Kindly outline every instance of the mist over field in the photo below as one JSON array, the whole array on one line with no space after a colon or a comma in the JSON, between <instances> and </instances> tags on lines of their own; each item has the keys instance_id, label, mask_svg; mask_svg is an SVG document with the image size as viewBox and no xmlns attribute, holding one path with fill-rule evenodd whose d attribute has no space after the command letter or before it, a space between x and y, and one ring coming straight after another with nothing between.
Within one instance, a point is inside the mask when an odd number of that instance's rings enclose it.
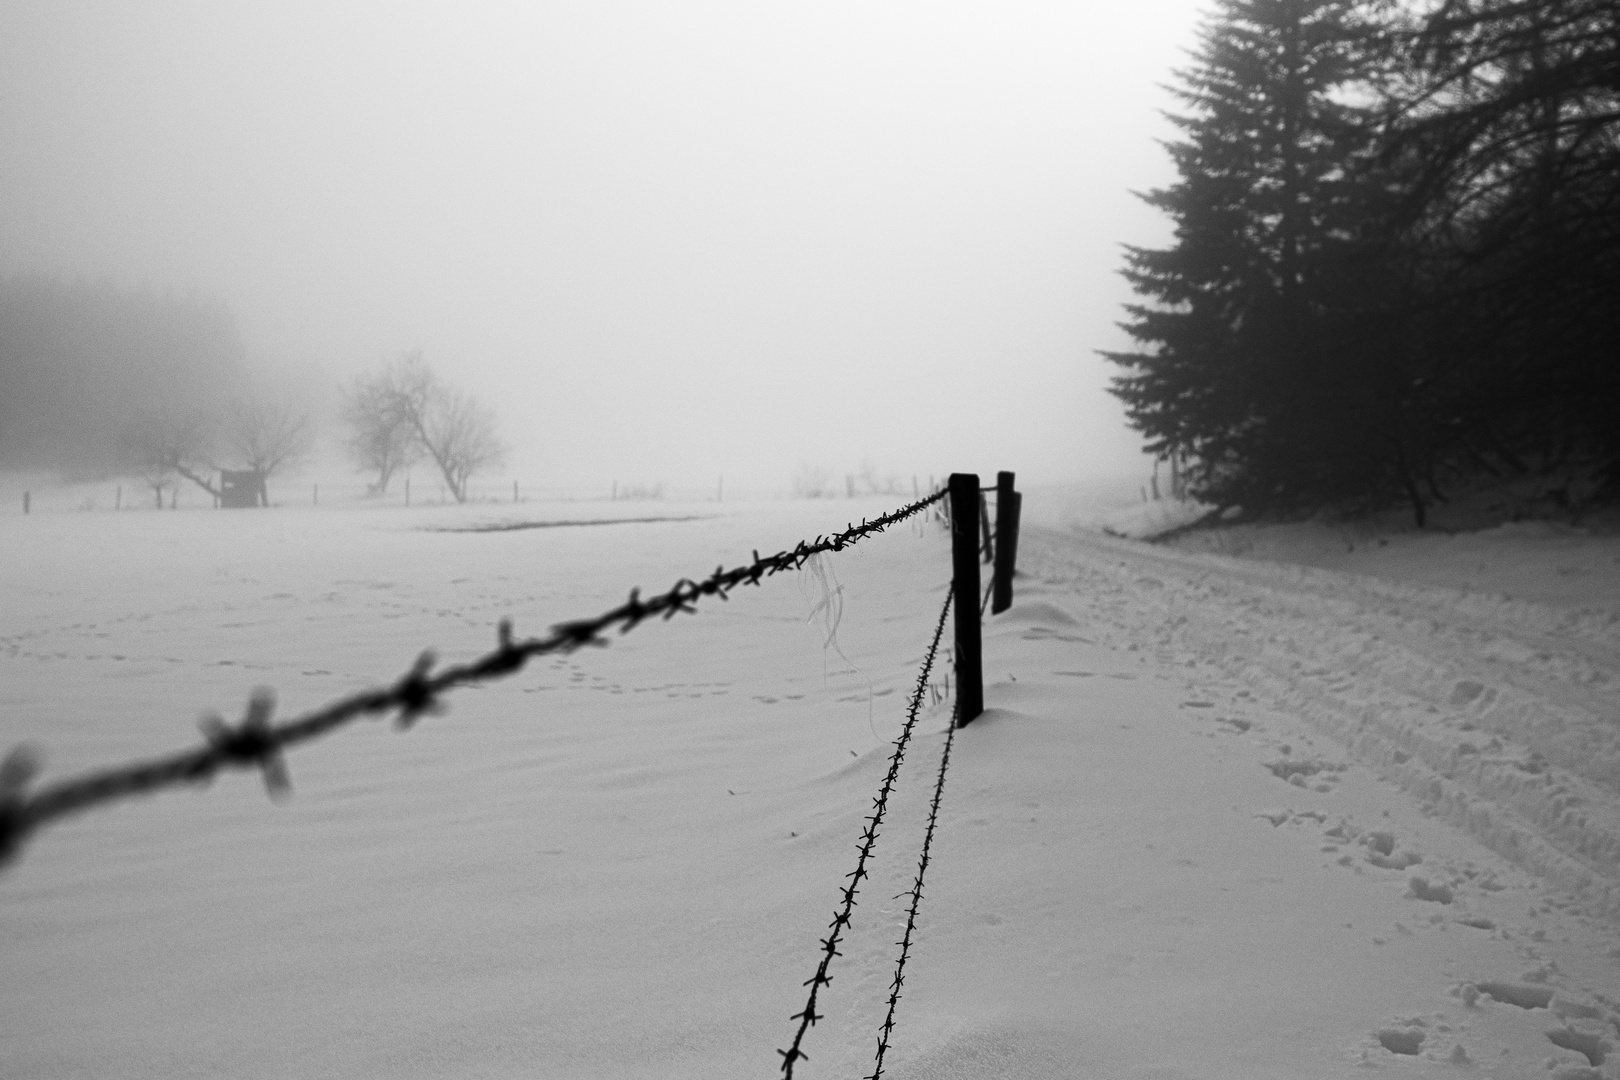
<instances>
[{"instance_id":1,"label":"mist over field","mask_svg":"<svg viewBox=\"0 0 1620 1080\"><path fill-rule=\"evenodd\" d=\"M512 474L536 483L604 485L614 479L707 487L723 474L742 486L783 488L805 462L841 478L868 460L896 475L1005 467L1045 481L1141 473L1145 467L1093 349L1119 345L1118 243L1158 241L1166 227L1130 195L1166 179L1159 83L1192 40L1195 4L1178 0L1103 10L1056 4L765 7L743 4L287 4L247 9L202 3L8 4L0 14L0 275L39 275L222 305L233 315L250 370L328 402L353 374L417 348L444 377L496 407Z\"/></svg>"},{"instance_id":2,"label":"mist over field","mask_svg":"<svg viewBox=\"0 0 1620 1080\"><path fill-rule=\"evenodd\" d=\"M1612 0L1155 0L1126 4L401 0L3 0L0 19L0 1078L879 1078L1363 1080L1366 1076L1620 1080L1620 380L1620 86Z\"/></svg>"}]
</instances>

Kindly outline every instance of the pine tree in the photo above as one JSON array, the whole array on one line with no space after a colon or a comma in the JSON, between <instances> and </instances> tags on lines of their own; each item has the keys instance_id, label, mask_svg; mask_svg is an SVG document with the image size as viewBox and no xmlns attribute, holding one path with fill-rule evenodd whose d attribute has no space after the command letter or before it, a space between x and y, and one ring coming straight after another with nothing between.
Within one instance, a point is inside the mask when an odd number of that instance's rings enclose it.
<instances>
[{"instance_id":1,"label":"pine tree","mask_svg":"<svg viewBox=\"0 0 1620 1080\"><path fill-rule=\"evenodd\" d=\"M1375 154L1372 87L1384 55L1384 27L1354 0L1222 0L1203 28L1193 67L1177 72L1176 94L1190 113L1172 117L1183 137L1168 145L1180 179L1143 197L1176 221L1175 245L1163 250L1128 247L1124 275L1148 302L1130 305L1126 328L1139 350L1103 354L1128 370L1112 387L1154 452L1185 455L1194 461L1192 493L1208 500L1261 512L1386 491L1413 472L1403 433L1404 370L1400 349L1389 349L1391 289L1380 269L1381 245L1368 226L1400 186Z\"/></svg>"},{"instance_id":2,"label":"pine tree","mask_svg":"<svg viewBox=\"0 0 1620 1080\"><path fill-rule=\"evenodd\" d=\"M1620 492L1620 236L1620 18L1611 0L1443 0L1413 37L1407 81L1392 98L1397 110L1390 148L1423 162L1402 225L1411 256L1423 265L1425 347L1430 356L1434 427L1447 430L1455 454L1488 471L1539 473L1594 470Z\"/></svg>"}]
</instances>

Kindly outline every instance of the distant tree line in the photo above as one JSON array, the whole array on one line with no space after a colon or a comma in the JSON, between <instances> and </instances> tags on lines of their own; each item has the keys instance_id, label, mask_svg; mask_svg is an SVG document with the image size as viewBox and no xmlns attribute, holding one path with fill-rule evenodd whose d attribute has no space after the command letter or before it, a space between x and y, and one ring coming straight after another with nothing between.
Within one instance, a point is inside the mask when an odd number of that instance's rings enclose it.
<instances>
[{"instance_id":1,"label":"distant tree line","mask_svg":"<svg viewBox=\"0 0 1620 1080\"><path fill-rule=\"evenodd\" d=\"M210 412L241 391L244 383L244 350L229 308L217 300L194 296L172 297L100 283L35 276L0 277L0 468L65 470L87 473L115 473L128 463L128 426L134 416Z\"/></svg>"},{"instance_id":2,"label":"distant tree line","mask_svg":"<svg viewBox=\"0 0 1620 1080\"><path fill-rule=\"evenodd\" d=\"M1168 144L1179 178L1143 196L1175 222L1174 242L1164 249L1128 248L1124 273L1142 300L1126 309L1134 350L1104 354L1124 369L1112 387L1154 453L1186 462L1188 489L1199 498L1261 515L1406 502L1419 525L1450 488L1482 478L1540 477L1556 501L1620 495L1620 18L1613 0L1442 0L1422 6L1371 0L1218 0L1188 67L1176 73L1179 137Z\"/></svg>"},{"instance_id":3,"label":"distant tree line","mask_svg":"<svg viewBox=\"0 0 1620 1080\"><path fill-rule=\"evenodd\" d=\"M224 303L206 298L162 296L146 291L34 275L0 278L0 469L48 469L66 473L140 476L158 507L184 482L202 489L217 501L239 498L269 507L269 480L306 459L316 438L309 414L294 399L253 389L235 322ZM458 501L467 501L471 476L499 464L505 452L490 409L438 378L417 350L362 377L347 387L341 408L345 445L355 466L374 477L370 490L382 494L396 472L426 457Z\"/></svg>"}]
</instances>

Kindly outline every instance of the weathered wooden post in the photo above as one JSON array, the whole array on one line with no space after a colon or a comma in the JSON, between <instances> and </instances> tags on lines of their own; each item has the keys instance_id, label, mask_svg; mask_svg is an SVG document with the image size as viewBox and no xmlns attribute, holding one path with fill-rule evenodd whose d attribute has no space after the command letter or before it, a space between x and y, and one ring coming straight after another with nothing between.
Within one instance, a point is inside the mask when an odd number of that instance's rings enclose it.
<instances>
[{"instance_id":1,"label":"weathered wooden post","mask_svg":"<svg viewBox=\"0 0 1620 1080\"><path fill-rule=\"evenodd\" d=\"M955 473L949 479L949 500L951 513L955 644L955 668L957 684L957 727L969 723L983 711L982 662L979 583L979 479L977 475Z\"/></svg>"},{"instance_id":2,"label":"weathered wooden post","mask_svg":"<svg viewBox=\"0 0 1620 1080\"><path fill-rule=\"evenodd\" d=\"M978 495L979 502L978 509L982 537L981 548L984 563L989 566L993 561L993 548L987 502L982 491Z\"/></svg>"},{"instance_id":3,"label":"weathered wooden post","mask_svg":"<svg viewBox=\"0 0 1620 1080\"><path fill-rule=\"evenodd\" d=\"M1014 472L1004 471L998 473L994 574L993 579L992 614L998 614L1011 606L1013 595L1013 578L1015 574L1018 532L1021 503L1021 494L1014 490Z\"/></svg>"}]
</instances>

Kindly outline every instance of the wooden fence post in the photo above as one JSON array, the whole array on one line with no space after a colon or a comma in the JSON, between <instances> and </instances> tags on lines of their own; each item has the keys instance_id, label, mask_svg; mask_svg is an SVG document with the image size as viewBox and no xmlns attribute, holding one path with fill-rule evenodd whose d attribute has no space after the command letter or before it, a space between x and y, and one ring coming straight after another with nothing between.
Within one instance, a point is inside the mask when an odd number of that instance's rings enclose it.
<instances>
[{"instance_id":1,"label":"wooden fence post","mask_svg":"<svg viewBox=\"0 0 1620 1080\"><path fill-rule=\"evenodd\" d=\"M955 612L955 669L957 680L957 726L964 726L983 712L982 659L980 616L979 529L979 479L977 475L954 473L949 479L949 496L952 530L953 585Z\"/></svg>"},{"instance_id":2,"label":"wooden fence post","mask_svg":"<svg viewBox=\"0 0 1620 1080\"><path fill-rule=\"evenodd\" d=\"M978 506L980 525L982 537L981 548L984 563L989 566L993 561L993 547L987 502L982 491L978 495L979 502Z\"/></svg>"},{"instance_id":3,"label":"wooden fence post","mask_svg":"<svg viewBox=\"0 0 1620 1080\"><path fill-rule=\"evenodd\" d=\"M1013 578L1015 574L1018 532L1021 503L1021 494L1014 490L1014 472L1004 471L998 473L995 542L995 557L991 614L998 614L1011 606L1013 595Z\"/></svg>"}]
</instances>

